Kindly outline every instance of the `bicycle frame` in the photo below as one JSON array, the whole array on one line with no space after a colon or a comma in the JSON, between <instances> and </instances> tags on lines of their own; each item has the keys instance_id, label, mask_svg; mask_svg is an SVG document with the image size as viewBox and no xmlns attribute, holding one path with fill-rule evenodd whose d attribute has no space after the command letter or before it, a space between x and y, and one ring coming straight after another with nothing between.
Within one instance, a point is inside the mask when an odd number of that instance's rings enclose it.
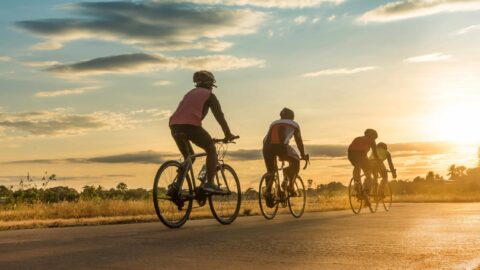
<instances>
[{"instance_id":1,"label":"bicycle frame","mask_svg":"<svg viewBox=\"0 0 480 270\"><path fill-rule=\"evenodd\" d=\"M194 171L193 170L193 160L200 157L205 157L208 155L205 153L200 153L198 154L192 154L187 157L182 163L182 173L180 176L180 182L176 184L181 187L189 174L190 180L194 191L198 190L197 189L197 183ZM217 168L220 168L220 170L223 179L226 179L223 166L224 162L224 158L228 150L228 142L224 142L223 140L214 140L215 144L218 145L217 149L217 153L218 161ZM226 187L228 192L221 195L230 195L231 193L230 188L227 181L224 181ZM220 180L217 173L215 176L218 185L220 186ZM188 140L184 140L185 145L188 146ZM200 185L204 182L205 181L201 181ZM188 147L184 149L189 149Z\"/></svg>"}]
</instances>

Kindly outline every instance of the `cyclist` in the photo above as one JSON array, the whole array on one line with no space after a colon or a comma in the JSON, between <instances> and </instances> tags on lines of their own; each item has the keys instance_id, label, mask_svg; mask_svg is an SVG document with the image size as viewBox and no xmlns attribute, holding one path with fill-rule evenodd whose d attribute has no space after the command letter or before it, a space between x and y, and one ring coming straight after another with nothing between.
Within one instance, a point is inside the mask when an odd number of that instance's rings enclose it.
<instances>
[{"instance_id":1,"label":"cyclist","mask_svg":"<svg viewBox=\"0 0 480 270\"><path fill-rule=\"evenodd\" d=\"M282 184L282 188L291 194L295 194L294 183L294 178L298 173L300 169L300 159L296 151L288 143L293 136L294 138L302 159L308 159L308 155L305 155L305 152L300 130L300 126L294 120L294 112L287 108L283 108L280 113L281 119L275 121L271 124L268 132L263 141L263 155L268 174L266 181L267 185L266 196L266 200L267 204L272 204L273 198L271 190L275 174L275 165L277 155L281 160L289 162L289 166L283 169L285 178Z\"/></svg>"},{"instance_id":2,"label":"cyclist","mask_svg":"<svg viewBox=\"0 0 480 270\"><path fill-rule=\"evenodd\" d=\"M169 123L172 135L180 151L184 157L194 153L190 141L205 151L207 155L206 160L206 179L208 180L199 187L206 191L212 193L223 191L218 186L214 184L214 177L216 172L217 158L216 149L212 138L206 130L202 128L202 121L205 117L210 109L222 129L226 139L231 139L236 136L232 134L226 121L219 102L216 96L212 93L213 87L217 87L214 75L208 71L203 70L193 73L193 82L197 85L185 95L175 111L170 118ZM177 134L185 134L187 138L180 138ZM185 146L184 139L189 140Z\"/></svg>"},{"instance_id":3,"label":"cyclist","mask_svg":"<svg viewBox=\"0 0 480 270\"><path fill-rule=\"evenodd\" d=\"M365 196L369 193L372 182L371 169L369 160L367 156L368 152L372 150L373 159L375 162L379 162L375 140L378 138L378 133L373 129L366 129L363 136L358 137L353 140L348 149L348 158L351 163L354 167L353 172L353 178L357 183L361 183L361 171L363 171L366 178L364 185L364 194L361 196ZM368 199L367 201L367 207L368 205Z\"/></svg>"},{"instance_id":4,"label":"cyclist","mask_svg":"<svg viewBox=\"0 0 480 270\"><path fill-rule=\"evenodd\" d=\"M388 175L387 170L383 162L386 160L388 161L389 168L392 174L393 178L397 177L395 168L393 164L392 158L390 153L388 150L387 144L380 141L377 145L376 151L378 158L381 162L377 162L374 157L372 152L369 157L373 175L373 181L377 184L379 174L382 179L382 184L388 181ZM378 195L383 195L382 193Z\"/></svg>"}]
</instances>

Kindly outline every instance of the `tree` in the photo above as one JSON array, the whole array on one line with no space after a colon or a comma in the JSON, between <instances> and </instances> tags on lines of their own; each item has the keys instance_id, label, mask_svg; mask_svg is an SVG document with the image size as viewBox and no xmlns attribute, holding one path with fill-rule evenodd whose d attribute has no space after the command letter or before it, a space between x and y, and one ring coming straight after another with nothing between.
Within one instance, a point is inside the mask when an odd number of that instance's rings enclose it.
<instances>
[{"instance_id":1,"label":"tree","mask_svg":"<svg viewBox=\"0 0 480 270\"><path fill-rule=\"evenodd\" d=\"M127 184L126 184L122 182L120 182L116 187L117 190L124 192L128 189Z\"/></svg>"}]
</instances>

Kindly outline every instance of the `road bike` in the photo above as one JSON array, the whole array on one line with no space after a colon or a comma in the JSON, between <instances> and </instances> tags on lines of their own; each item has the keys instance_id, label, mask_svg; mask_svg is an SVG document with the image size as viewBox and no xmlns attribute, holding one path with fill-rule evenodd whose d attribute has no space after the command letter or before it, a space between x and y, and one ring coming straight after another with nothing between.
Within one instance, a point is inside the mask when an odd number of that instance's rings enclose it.
<instances>
[{"instance_id":1,"label":"road bike","mask_svg":"<svg viewBox=\"0 0 480 270\"><path fill-rule=\"evenodd\" d=\"M369 193L365 197L364 190L364 186L361 182L355 181L353 176L350 181L349 188L349 202L352 210L355 214L359 214L364 206L367 205L371 213L375 213L377 210L380 203L381 203L386 211L389 211L391 207L393 198L390 182L387 180L381 180L379 184L377 179L372 179L372 186ZM365 178L363 174L360 178ZM365 179L363 182L365 183Z\"/></svg>"},{"instance_id":2,"label":"road bike","mask_svg":"<svg viewBox=\"0 0 480 270\"><path fill-rule=\"evenodd\" d=\"M240 137L237 136L229 140L225 139L213 139L217 149L218 163L216 169L215 182L222 190L221 192L209 193L200 188L201 184L206 183L206 165L203 166L198 176L199 185L198 186L192 166L196 158L206 156L206 153L195 154L191 153L182 163L176 160L167 161L161 165L156 174L153 187L153 201L156 213L161 222L169 228L179 228L186 223L193 208L203 207L208 200L212 214L219 223L226 225L231 224L237 217L240 209L241 199L241 192L240 183L237 175L233 168L224 162L224 158L228 151L228 146ZM185 145L189 144L185 134L175 134ZM194 200L198 206L194 207Z\"/></svg>"},{"instance_id":3,"label":"road bike","mask_svg":"<svg viewBox=\"0 0 480 270\"><path fill-rule=\"evenodd\" d=\"M294 217L299 218L303 215L306 203L306 193L304 183L302 179L299 175L296 175L293 181L294 192L290 192L286 189L284 189L280 183L280 171L283 171L284 165L284 161L282 161L282 165L279 169L276 161L275 164L275 170L273 178L274 178L271 189L271 194L267 194L267 183L266 179L269 174L268 172L263 175L260 181L258 199L261 212L264 217L269 220L274 218L278 211L280 205L284 208L288 207L291 213ZM307 155L303 169L305 170L309 164L309 159ZM266 201L269 195L272 200L270 204Z\"/></svg>"}]
</instances>

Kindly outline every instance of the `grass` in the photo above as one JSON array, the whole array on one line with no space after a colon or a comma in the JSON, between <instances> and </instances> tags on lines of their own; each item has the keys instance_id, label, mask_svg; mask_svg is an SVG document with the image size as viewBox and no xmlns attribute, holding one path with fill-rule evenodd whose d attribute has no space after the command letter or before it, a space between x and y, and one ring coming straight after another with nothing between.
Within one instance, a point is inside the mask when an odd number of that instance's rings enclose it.
<instances>
[{"instance_id":1,"label":"grass","mask_svg":"<svg viewBox=\"0 0 480 270\"><path fill-rule=\"evenodd\" d=\"M45 227L55 227L112 224L143 222L154 222L158 221L151 200L134 201L108 200L93 201L63 202L59 203L49 204L40 203L36 204L26 204L18 205L12 209L4 209L0 211L0 230L19 229ZM320 196L307 198L306 212L316 212L342 210L350 208L347 196ZM466 195L462 196L448 195L403 195L394 197L394 202L467 202L480 201L480 195L474 194L470 196ZM243 200L240 215L246 216L259 215L260 211L257 199ZM212 218L212 215L208 206L200 208L196 208L192 211L190 219ZM280 208L278 213L288 213L288 208L284 209Z\"/></svg>"}]
</instances>

